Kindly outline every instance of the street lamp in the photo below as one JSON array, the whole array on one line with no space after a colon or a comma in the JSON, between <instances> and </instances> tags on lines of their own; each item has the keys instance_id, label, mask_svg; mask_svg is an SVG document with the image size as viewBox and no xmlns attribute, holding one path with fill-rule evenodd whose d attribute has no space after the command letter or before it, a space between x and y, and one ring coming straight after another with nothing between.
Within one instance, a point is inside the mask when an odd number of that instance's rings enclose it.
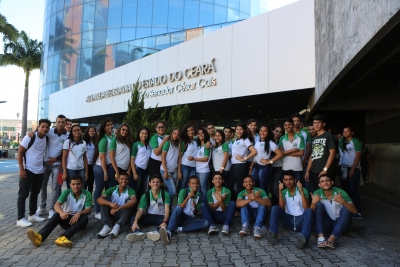
<instances>
[{"instance_id":1,"label":"street lamp","mask_svg":"<svg viewBox=\"0 0 400 267\"><path fill-rule=\"evenodd\" d=\"M17 137L17 141L19 145L19 141L20 133L18 131L18 127L15 129L17 129L16 133ZM15 114L17 115L17 126L18 124L20 113Z\"/></svg>"}]
</instances>

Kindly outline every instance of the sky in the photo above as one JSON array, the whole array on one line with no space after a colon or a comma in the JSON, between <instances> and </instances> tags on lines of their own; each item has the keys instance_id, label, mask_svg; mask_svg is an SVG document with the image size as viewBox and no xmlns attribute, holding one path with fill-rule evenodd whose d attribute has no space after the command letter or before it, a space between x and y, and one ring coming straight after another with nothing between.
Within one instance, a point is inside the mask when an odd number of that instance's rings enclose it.
<instances>
[{"instance_id":1,"label":"sky","mask_svg":"<svg viewBox=\"0 0 400 267\"><path fill-rule=\"evenodd\" d=\"M0 0L0 13L6 17L7 21L15 26L18 30L27 32L31 39L36 39L42 41L45 0ZM7 103L0 104L0 118L5 119L17 119L17 113L20 113L20 120L22 115L23 97L25 74L21 68L11 66L0 67L0 101L7 101ZM31 73L29 84L28 120L37 120L37 115L39 80L40 71L36 70ZM0 36L0 50L3 54L3 47L2 36Z\"/></svg>"}]
</instances>

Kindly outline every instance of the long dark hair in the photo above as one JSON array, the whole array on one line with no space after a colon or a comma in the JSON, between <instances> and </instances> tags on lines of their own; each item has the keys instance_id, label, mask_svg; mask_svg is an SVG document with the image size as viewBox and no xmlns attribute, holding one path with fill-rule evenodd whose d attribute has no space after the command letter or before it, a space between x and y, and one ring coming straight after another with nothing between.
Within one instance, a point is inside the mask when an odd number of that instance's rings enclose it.
<instances>
[{"instance_id":1,"label":"long dark hair","mask_svg":"<svg viewBox=\"0 0 400 267\"><path fill-rule=\"evenodd\" d=\"M251 140L248 135L247 125L246 125L242 122L238 122L235 127L235 131L237 127L242 127L244 131L243 132L242 136L239 138L245 140L247 137L251 142ZM254 139L253 140L254 142Z\"/></svg>"},{"instance_id":2,"label":"long dark hair","mask_svg":"<svg viewBox=\"0 0 400 267\"><path fill-rule=\"evenodd\" d=\"M121 124L116 133L116 139L119 143L126 144L130 149L133 143L132 138L132 133L130 128L128 124L122 123L124 124ZM124 126L128 128L128 135L125 137L124 138L121 134L121 130Z\"/></svg>"},{"instance_id":3,"label":"long dark hair","mask_svg":"<svg viewBox=\"0 0 400 267\"><path fill-rule=\"evenodd\" d=\"M178 129L178 127L174 127L171 131L169 139L171 145L177 147L179 146L180 139L178 138L175 142L172 138L173 132L177 130L180 135L179 127Z\"/></svg>"},{"instance_id":4,"label":"long dark hair","mask_svg":"<svg viewBox=\"0 0 400 267\"><path fill-rule=\"evenodd\" d=\"M254 137L252 133L248 127L248 125L254 122L257 123L256 119L252 118L247 121L246 129L248 133L248 137L247 137L251 142L254 146L255 141Z\"/></svg>"},{"instance_id":5,"label":"long dark hair","mask_svg":"<svg viewBox=\"0 0 400 267\"><path fill-rule=\"evenodd\" d=\"M217 128L216 133L219 133L222 137L221 145L225 143L226 139L225 137L225 133L222 131L224 130L218 129ZM219 146L219 145L216 141L217 146Z\"/></svg>"},{"instance_id":6,"label":"long dark hair","mask_svg":"<svg viewBox=\"0 0 400 267\"><path fill-rule=\"evenodd\" d=\"M267 129L267 133L268 132L266 137L264 141L265 142L264 147L264 151L268 153L270 152L270 141L273 141L273 134L271 128L267 125L262 125L260 128L260 129L264 127L265 128ZM261 141L261 138L260 139Z\"/></svg>"},{"instance_id":7,"label":"long dark hair","mask_svg":"<svg viewBox=\"0 0 400 267\"><path fill-rule=\"evenodd\" d=\"M190 139L188 135L187 136L187 131L191 126L194 129L193 125L190 124L186 124L186 126L185 124L181 130L180 135L180 139L183 141L185 145L189 143L190 141Z\"/></svg>"},{"instance_id":8,"label":"long dark hair","mask_svg":"<svg viewBox=\"0 0 400 267\"><path fill-rule=\"evenodd\" d=\"M81 127L77 124L73 125L71 126L73 127L71 127L68 139L69 139L71 144L71 142L75 142L75 140L72 131L73 133L73 128L78 127L80 128ZM78 143L81 143L82 139L82 137L80 134Z\"/></svg>"},{"instance_id":9,"label":"long dark hair","mask_svg":"<svg viewBox=\"0 0 400 267\"><path fill-rule=\"evenodd\" d=\"M100 124L96 141L95 146L95 153L93 159L95 161L96 161L99 155L98 144L101 139L106 135L105 129L107 122L112 122L112 120L110 117L107 117L103 118Z\"/></svg>"},{"instance_id":10,"label":"long dark hair","mask_svg":"<svg viewBox=\"0 0 400 267\"><path fill-rule=\"evenodd\" d=\"M204 128L200 128L199 127L198 132L201 131L202 131L202 132L204 135L204 144L206 144L209 140L210 142L210 136L206 129ZM198 146L202 145L201 144L201 141L198 137L196 140Z\"/></svg>"},{"instance_id":11,"label":"long dark hair","mask_svg":"<svg viewBox=\"0 0 400 267\"><path fill-rule=\"evenodd\" d=\"M141 142L140 137L140 133L142 130L146 130L148 134L147 139L145 139L145 142L146 150L149 145L149 141L151 137L150 136L150 129L148 127L144 126L143 126L139 128L137 132L136 138L137 142Z\"/></svg>"},{"instance_id":12,"label":"long dark hair","mask_svg":"<svg viewBox=\"0 0 400 267\"><path fill-rule=\"evenodd\" d=\"M89 126L84 133L83 139L86 143L90 145L91 143L94 144L96 140L97 132L96 128L93 126ZM94 142L92 142L91 137L89 135L89 130L92 129L93 129L95 133L94 138Z\"/></svg>"}]
</instances>

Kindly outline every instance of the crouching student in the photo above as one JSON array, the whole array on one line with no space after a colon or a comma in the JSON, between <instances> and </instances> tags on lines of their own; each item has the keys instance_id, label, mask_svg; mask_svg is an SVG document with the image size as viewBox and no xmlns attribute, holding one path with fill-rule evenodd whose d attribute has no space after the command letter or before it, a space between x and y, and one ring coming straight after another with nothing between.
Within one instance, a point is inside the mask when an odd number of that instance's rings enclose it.
<instances>
[{"instance_id":1,"label":"crouching student","mask_svg":"<svg viewBox=\"0 0 400 267\"><path fill-rule=\"evenodd\" d=\"M254 238L261 238L261 234L260 229L263 225L264 217L267 210L267 207L271 207L271 202L267 195L265 191L261 189L256 187L253 179L251 175L247 175L243 181L243 185L245 189L239 193L236 202L236 207L240 209L241 213L242 227L241 231L238 233L242 236L250 234L250 222L255 220L253 234Z\"/></svg>"},{"instance_id":2,"label":"crouching student","mask_svg":"<svg viewBox=\"0 0 400 267\"><path fill-rule=\"evenodd\" d=\"M194 175L189 177L189 189L183 189L179 192L178 199L178 205L174 209L172 213L170 221L167 229L163 228L160 229L160 234L164 244L168 244L172 235L173 235L175 231L180 232L192 232L197 230L206 229L209 225L208 221L204 219L198 219L194 217L200 209L202 201L202 196L200 192L197 191L200 189L200 182L197 176Z\"/></svg>"},{"instance_id":3,"label":"crouching student","mask_svg":"<svg viewBox=\"0 0 400 267\"><path fill-rule=\"evenodd\" d=\"M313 218L313 212L310 208L308 191L304 188L300 182L295 183L295 175L294 171L289 170L283 172L283 183L279 182L279 206L273 206L271 211L270 222L270 227L269 232L263 225L261 232L263 236L265 235L269 243L273 245L277 245L278 227L280 221L285 229L301 232L296 237L298 241L295 245L301 249L309 242ZM283 188L285 184L286 189Z\"/></svg>"},{"instance_id":4,"label":"crouching student","mask_svg":"<svg viewBox=\"0 0 400 267\"><path fill-rule=\"evenodd\" d=\"M98 238L104 238L109 235L114 238L117 237L120 229L129 219L132 214L133 209L137 202L136 198L136 194L135 190L128 186L129 180L129 174L125 172L119 174L118 183L120 184L106 190L98 199L97 201L100 206L101 215L101 219L103 226L102 230L98 234ZM111 230L112 223L115 222L114 226Z\"/></svg>"},{"instance_id":5,"label":"crouching student","mask_svg":"<svg viewBox=\"0 0 400 267\"><path fill-rule=\"evenodd\" d=\"M55 213L49 220L45 226L38 232L31 229L27 230L27 235L33 245L39 247L47 238L57 225L59 225L66 230L60 237L56 239L54 243L59 246L66 247L71 247L73 243L69 240L77 231L85 229L88 222L88 216L91 212L92 200L92 196L90 192L82 189L83 185L83 181L82 177L78 175L75 175L70 178L70 189L64 190L54 206Z\"/></svg>"},{"instance_id":6,"label":"crouching student","mask_svg":"<svg viewBox=\"0 0 400 267\"><path fill-rule=\"evenodd\" d=\"M170 213L170 196L168 193L161 189L162 182L163 180L159 174L153 174L150 178L149 184L150 190L145 193L141 198L138 209L133 221L132 228L133 233L126 236L128 240L132 242L145 239L147 235L147 237L155 242L161 238L159 233L160 229L166 229ZM147 232L146 234L140 231L138 223L145 225L159 225L154 231Z\"/></svg>"},{"instance_id":7,"label":"crouching student","mask_svg":"<svg viewBox=\"0 0 400 267\"><path fill-rule=\"evenodd\" d=\"M336 240L340 237L342 233L349 229L351 221L351 214L357 214L357 210L351 199L345 191L339 188L333 187L334 181L326 174L322 174L319 178L319 185L320 189L316 190L312 196L312 200L311 209L315 212L316 230L318 237L317 246L321 248L324 247L335 248ZM325 239L324 234L324 225L332 232L328 239Z\"/></svg>"},{"instance_id":8,"label":"crouching student","mask_svg":"<svg viewBox=\"0 0 400 267\"><path fill-rule=\"evenodd\" d=\"M218 233L218 229L214 223L223 223L222 233L229 236L229 228L232 222L236 208L236 203L230 200L231 198L231 191L223 186L224 181L221 173L216 172L213 177L212 183L215 187L207 191L207 203L203 203L201 206L202 215L209 223L209 229L208 234L210 235Z\"/></svg>"}]
</instances>

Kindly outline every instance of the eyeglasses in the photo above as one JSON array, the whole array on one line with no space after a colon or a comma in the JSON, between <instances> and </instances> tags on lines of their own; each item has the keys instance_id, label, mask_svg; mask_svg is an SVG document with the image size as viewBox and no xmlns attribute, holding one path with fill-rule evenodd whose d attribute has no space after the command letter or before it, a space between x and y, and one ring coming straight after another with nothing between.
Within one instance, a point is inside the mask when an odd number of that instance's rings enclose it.
<instances>
[{"instance_id":1,"label":"eyeglasses","mask_svg":"<svg viewBox=\"0 0 400 267\"><path fill-rule=\"evenodd\" d=\"M129 132L129 129L123 128L122 127L121 132Z\"/></svg>"},{"instance_id":2,"label":"eyeglasses","mask_svg":"<svg viewBox=\"0 0 400 267\"><path fill-rule=\"evenodd\" d=\"M214 126L210 126L212 127L208 127L207 130L215 129L214 128Z\"/></svg>"},{"instance_id":3,"label":"eyeglasses","mask_svg":"<svg viewBox=\"0 0 400 267\"><path fill-rule=\"evenodd\" d=\"M283 134L283 131L275 130L276 134L277 133Z\"/></svg>"},{"instance_id":4,"label":"eyeglasses","mask_svg":"<svg viewBox=\"0 0 400 267\"><path fill-rule=\"evenodd\" d=\"M156 127L156 129L162 129L166 127L164 126L160 126Z\"/></svg>"}]
</instances>

